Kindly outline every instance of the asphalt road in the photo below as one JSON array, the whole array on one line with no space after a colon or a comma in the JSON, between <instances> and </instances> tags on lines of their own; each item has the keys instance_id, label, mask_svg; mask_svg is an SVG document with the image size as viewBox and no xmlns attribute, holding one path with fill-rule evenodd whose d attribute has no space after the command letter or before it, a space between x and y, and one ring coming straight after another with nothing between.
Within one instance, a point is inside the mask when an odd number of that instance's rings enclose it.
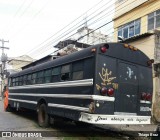
<instances>
[{"instance_id":1,"label":"asphalt road","mask_svg":"<svg viewBox=\"0 0 160 140\"><path fill-rule=\"evenodd\" d=\"M40 132L49 131L56 131L52 128L42 128L38 126L37 122L37 118L36 114L32 113L28 113L19 112L21 113L11 112L5 112L3 109L3 103L1 97L0 100L0 133L1 133L0 135L2 135L2 131L5 132L24 132L25 136L26 135L25 132L32 132L29 134L36 134L31 131L35 132L42 131ZM4 138L0 137L0 139L27 139L29 138L22 138L16 137L16 133L14 136L17 138ZM40 139L47 139L58 140L62 138L55 137L49 138L51 137L42 138ZM32 137L31 135L29 139L36 139L39 140L40 138L30 138ZM36 136L39 137L38 135ZM36 133L38 134L40 133ZM28 136L28 133L27 134Z\"/></svg>"},{"instance_id":2,"label":"asphalt road","mask_svg":"<svg viewBox=\"0 0 160 140\"><path fill-rule=\"evenodd\" d=\"M53 126L48 127L50 128L42 128L38 126L37 121L37 117L36 113L30 112L15 112L17 111L11 112L5 112L3 109L3 102L1 98L0 97L0 139L10 139L14 140L21 139L26 139L28 140L29 139L24 137L29 135L27 134L33 133L42 132L42 136L45 135L45 136L48 135L51 137L45 137L39 138L41 137L35 138L29 138L30 140L32 139L36 140L43 139L51 140L49 139L56 140L93 140L116 140L123 139L118 133L114 133L110 132L104 133L96 129L91 129L85 128L85 126L78 127L72 122L60 122L59 125L53 127ZM13 138L14 137L11 138L1 137L2 136L2 132L12 132L11 135L15 137ZM20 135L17 133L21 133Z\"/></svg>"},{"instance_id":3,"label":"asphalt road","mask_svg":"<svg viewBox=\"0 0 160 140\"><path fill-rule=\"evenodd\" d=\"M84 127L77 127L74 123L68 122L60 122L59 126L54 127L52 126L48 128L42 128L38 126L37 121L37 117L36 113L30 112L5 112L3 109L3 103L0 97L0 136L2 136L2 131L5 132L12 132L12 136L13 136L13 132L15 132L15 138L11 138L13 140L13 139L17 140L18 139L29 139L24 137L32 134L32 133L36 135L37 133L38 138L28 138L37 140L42 139L46 139L51 140L49 139L56 140L62 139L65 140L93 140L114 140L125 139L129 139L128 135L124 135L119 132L125 131L128 133L128 132L135 131L143 131L141 130L147 131L151 131L156 128L156 125L141 126L139 127L135 126L129 127L131 126L119 126L117 125L113 127L114 126L108 125L100 125L89 130ZM46 136L51 136L49 137L43 137L41 138L38 136L42 135L43 133ZM22 137L23 135L23 138L17 138L18 132L22 133L18 136ZM86 134L89 134L89 136L86 137ZM0 137L0 139L4 139L4 138ZM103 128L101 129L99 131L99 128ZM112 132L112 131L116 131L117 132ZM5 139L9 139L10 138L5 138ZM40 135L39 134L38 132L40 132Z\"/></svg>"}]
</instances>

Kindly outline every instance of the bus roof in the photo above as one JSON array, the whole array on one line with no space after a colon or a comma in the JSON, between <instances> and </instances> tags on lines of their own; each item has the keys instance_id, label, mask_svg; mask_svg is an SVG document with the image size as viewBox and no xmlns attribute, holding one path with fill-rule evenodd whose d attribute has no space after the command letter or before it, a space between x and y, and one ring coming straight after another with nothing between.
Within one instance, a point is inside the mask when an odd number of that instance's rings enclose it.
<instances>
[{"instance_id":1,"label":"bus roof","mask_svg":"<svg viewBox=\"0 0 160 140\"><path fill-rule=\"evenodd\" d=\"M132 50L132 49L128 47L124 47L124 44L122 43L103 43L101 44L94 45L90 47L89 47L77 52L75 52L69 55L66 55L56 59L43 63L36 66L31 67L21 71L17 73L12 74L9 76L13 77L20 76L22 75L31 73L42 70L52 67L54 67L65 64L75 61L79 60L93 56L97 53L98 53L112 57L130 62L131 63L139 64L140 65L147 66L147 61L149 61L149 58L141 51L137 49L138 50ZM109 48L108 48L106 53L102 53L100 49L100 47L104 46L107 45L108 45ZM92 49L96 49L96 52L93 52Z\"/></svg>"}]
</instances>

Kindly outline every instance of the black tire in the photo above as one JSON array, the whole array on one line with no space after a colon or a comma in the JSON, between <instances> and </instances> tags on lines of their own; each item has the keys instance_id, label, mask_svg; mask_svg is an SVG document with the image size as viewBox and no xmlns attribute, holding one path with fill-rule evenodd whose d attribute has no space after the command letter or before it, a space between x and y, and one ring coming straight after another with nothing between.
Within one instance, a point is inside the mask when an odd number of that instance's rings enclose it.
<instances>
[{"instance_id":1,"label":"black tire","mask_svg":"<svg viewBox=\"0 0 160 140\"><path fill-rule=\"evenodd\" d=\"M49 116L47 112L47 106L45 104L41 104L40 106L39 104L38 113L38 123L40 127L48 127L49 123Z\"/></svg>"}]
</instances>

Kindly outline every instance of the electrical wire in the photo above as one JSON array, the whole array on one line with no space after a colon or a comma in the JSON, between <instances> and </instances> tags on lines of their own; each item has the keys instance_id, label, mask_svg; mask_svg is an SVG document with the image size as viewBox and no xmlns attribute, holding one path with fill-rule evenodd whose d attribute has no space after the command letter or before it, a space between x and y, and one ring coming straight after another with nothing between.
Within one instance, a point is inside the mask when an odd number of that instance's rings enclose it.
<instances>
[{"instance_id":1,"label":"electrical wire","mask_svg":"<svg viewBox=\"0 0 160 140\"><path fill-rule=\"evenodd\" d=\"M81 16L77 18L66 26L59 31L54 34L38 45L36 46L40 46L46 42L59 33L69 26L70 26L70 24L76 21L78 20L76 19L78 19L84 15L83 13ZM67 31L70 31L71 28L73 32L74 30L75 32L75 29L79 28L83 25L84 25L85 22L84 22L78 26L76 28L72 29L74 27L78 24L82 22L81 20L80 22L73 26L72 27L63 33L60 34L56 39L61 36L61 35L66 36L67 33L68 35L68 32ZM97 6L97 4L95 5L87 11L87 12L92 9L96 6ZM94 12L90 14L89 16L93 14L94 13L96 12L94 10ZM33 52L33 49L28 52L27 53L27 54L31 52L32 50ZM87 22L92 19L91 17L88 21L87 19ZM103 0L98 3L99 5ZM98 10L102 8L100 6L100 8ZM62 35L64 34L65 32L65 35Z\"/></svg>"},{"instance_id":2,"label":"electrical wire","mask_svg":"<svg viewBox=\"0 0 160 140\"><path fill-rule=\"evenodd\" d=\"M23 11L21 15L20 14L19 18L23 18L22 17L27 11L31 6L34 1L35 0L31 0L29 4L27 6ZM7 31L5 32L9 34L11 31L11 29L14 29L15 23L14 21L13 24L10 26L9 27ZM17 16L19 11L20 11L21 7L23 7L23 6L25 2L23 2L18 10L18 12L16 12L16 14L14 15L14 19L16 15ZM9 29L10 27L10 31Z\"/></svg>"},{"instance_id":3,"label":"electrical wire","mask_svg":"<svg viewBox=\"0 0 160 140\"><path fill-rule=\"evenodd\" d=\"M48 4L48 2L47 2L37 11L39 12L36 12L33 16L30 21L29 21L22 27L16 32L11 36L12 38L16 37L17 35L18 34L23 31L26 27L27 26L28 26L31 21L33 22L36 18ZM12 37L12 36L13 36L14 37Z\"/></svg>"},{"instance_id":4,"label":"electrical wire","mask_svg":"<svg viewBox=\"0 0 160 140\"><path fill-rule=\"evenodd\" d=\"M121 23L125 22L125 24L127 20L133 18L133 17L126 19ZM149 7L149 5L147 10L153 7ZM87 33L85 36L88 35ZM53 53L52 51L51 55ZM143 17L142 15L141 17ZM138 13L137 12L137 14L138 14ZM135 13L135 15L136 15L136 14ZM145 16L145 15L144 14L144 16ZM147 26L147 25L146 24L146 26ZM101 27L102 27L102 26L101 25ZM99 26L99 28L100 28L100 27ZM97 27L97 29L98 29L98 28Z\"/></svg>"},{"instance_id":5,"label":"electrical wire","mask_svg":"<svg viewBox=\"0 0 160 140\"><path fill-rule=\"evenodd\" d=\"M24 0L19 7L13 16L13 20L15 18L21 9L24 5L26 1ZM6 30L6 34L8 32L9 28L14 27L12 26L16 23L12 21L8 22L12 24L4 27L2 28L5 29L1 32L5 32L3 31Z\"/></svg>"},{"instance_id":6,"label":"electrical wire","mask_svg":"<svg viewBox=\"0 0 160 140\"><path fill-rule=\"evenodd\" d=\"M48 47L50 43L49 43L44 46L45 50L47 45ZM63 35L63 37L64 37L70 33L65 33L67 34ZM70 36L70 37L76 34L77 34L77 32L71 35ZM41 46L40 50L43 51L41 50L42 48ZM60 39L59 37L58 41ZM54 39L55 40L58 38ZM51 43L53 43L52 41ZM113 10L112 9L112 11L113 11ZM62 37L61 36L61 38L62 38ZM39 52L39 51L38 50L38 52Z\"/></svg>"},{"instance_id":7,"label":"electrical wire","mask_svg":"<svg viewBox=\"0 0 160 140\"><path fill-rule=\"evenodd\" d=\"M109 23L105 24L101 26L95 30L94 31L98 30L99 29L108 24ZM77 32L69 36L70 37L77 33ZM133 3L134 2L127 4L129 5ZM88 35L87 33L84 37L87 35ZM124 8L123 6L121 9ZM110 20L109 24L111 22ZM91 34L93 32L92 30ZM47 45L49 45L48 43ZM46 46L45 47L46 49ZM35 54L34 53L34 55L35 55Z\"/></svg>"}]
</instances>

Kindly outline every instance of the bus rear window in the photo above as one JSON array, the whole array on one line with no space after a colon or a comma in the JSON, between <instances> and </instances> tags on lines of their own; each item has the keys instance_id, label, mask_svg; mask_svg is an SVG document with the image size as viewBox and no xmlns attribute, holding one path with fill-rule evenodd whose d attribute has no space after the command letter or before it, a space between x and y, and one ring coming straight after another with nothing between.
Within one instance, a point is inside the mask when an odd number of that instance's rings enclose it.
<instances>
[{"instance_id":1,"label":"bus rear window","mask_svg":"<svg viewBox=\"0 0 160 140\"><path fill-rule=\"evenodd\" d=\"M140 86L147 87L149 90L151 88L152 90L152 69L150 68L140 66L139 69L139 82Z\"/></svg>"},{"instance_id":2,"label":"bus rear window","mask_svg":"<svg viewBox=\"0 0 160 140\"><path fill-rule=\"evenodd\" d=\"M130 83L136 84L137 82L137 67L136 66L125 63L119 63L119 79L121 83L127 83L125 82Z\"/></svg>"}]
</instances>

